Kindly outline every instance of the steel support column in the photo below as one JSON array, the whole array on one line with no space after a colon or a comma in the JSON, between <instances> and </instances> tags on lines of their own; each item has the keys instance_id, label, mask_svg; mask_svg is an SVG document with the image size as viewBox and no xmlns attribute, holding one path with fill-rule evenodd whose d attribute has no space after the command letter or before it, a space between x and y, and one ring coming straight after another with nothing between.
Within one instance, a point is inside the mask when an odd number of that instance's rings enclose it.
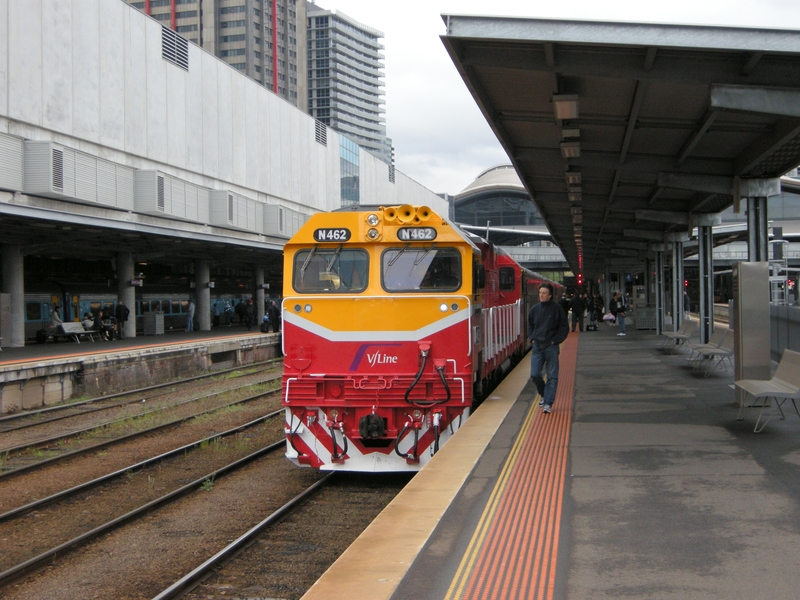
<instances>
[{"instance_id":1,"label":"steel support column","mask_svg":"<svg viewBox=\"0 0 800 600\"><path fill-rule=\"evenodd\" d=\"M664 277L665 270L664 251L657 251L655 254L654 280L655 288L656 324L656 334L660 335L664 333L665 317L664 298L665 294Z\"/></svg>"},{"instance_id":2,"label":"steel support column","mask_svg":"<svg viewBox=\"0 0 800 600\"><path fill-rule=\"evenodd\" d=\"M265 271L263 266L258 265L254 266L255 282L255 298L256 308L257 326L260 328L263 321L265 310L265 293L263 288Z\"/></svg>"},{"instance_id":3,"label":"steel support column","mask_svg":"<svg viewBox=\"0 0 800 600\"><path fill-rule=\"evenodd\" d=\"M673 280L672 293L672 313L673 331L677 331L682 323L684 317L683 312L684 273L683 264L683 242L672 242L672 276Z\"/></svg>"},{"instance_id":4,"label":"steel support column","mask_svg":"<svg viewBox=\"0 0 800 600\"><path fill-rule=\"evenodd\" d=\"M196 317L199 327L199 331L211 331L211 317L210 290L209 286L210 276L210 267L208 261L199 259L194 261L195 281L195 288L197 300L196 305Z\"/></svg>"},{"instance_id":5,"label":"steel support column","mask_svg":"<svg viewBox=\"0 0 800 600\"><path fill-rule=\"evenodd\" d=\"M753 197L747 199L748 254L748 262L755 262L768 261L768 220L767 197Z\"/></svg>"},{"instance_id":6,"label":"steel support column","mask_svg":"<svg viewBox=\"0 0 800 600\"><path fill-rule=\"evenodd\" d=\"M136 316L135 289L131 284L131 280L135 278L134 267L134 262L130 252L117 252L116 257L117 285L118 299L119 303L123 304L129 309L130 313L128 319L124 324L119 325L125 338L132 338L136 336Z\"/></svg>"},{"instance_id":7,"label":"steel support column","mask_svg":"<svg viewBox=\"0 0 800 600\"><path fill-rule=\"evenodd\" d=\"M20 245L2 244L2 292L10 295L10 330L2 332L5 346L14 347L24 347L25 343L24 312L24 264L23 255Z\"/></svg>"},{"instance_id":8,"label":"steel support column","mask_svg":"<svg viewBox=\"0 0 800 600\"><path fill-rule=\"evenodd\" d=\"M713 300L714 296L713 263L713 239L712 226L698 226L699 291L700 313L700 343L708 343L714 328Z\"/></svg>"}]
</instances>

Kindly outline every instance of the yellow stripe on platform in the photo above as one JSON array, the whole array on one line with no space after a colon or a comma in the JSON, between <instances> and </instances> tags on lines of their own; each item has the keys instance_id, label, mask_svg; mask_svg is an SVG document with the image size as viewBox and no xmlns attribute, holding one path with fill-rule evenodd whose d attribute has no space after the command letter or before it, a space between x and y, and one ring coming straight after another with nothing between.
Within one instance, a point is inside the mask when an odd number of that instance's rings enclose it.
<instances>
[{"instance_id":1,"label":"yellow stripe on platform","mask_svg":"<svg viewBox=\"0 0 800 600\"><path fill-rule=\"evenodd\" d=\"M446 596L446 600L476 600L486 598L514 600L519 598L534 599L549 599L553 596L573 398L578 340L578 334L571 334L561 347L558 391L552 414L546 415L532 407L523 424Z\"/></svg>"}]
</instances>

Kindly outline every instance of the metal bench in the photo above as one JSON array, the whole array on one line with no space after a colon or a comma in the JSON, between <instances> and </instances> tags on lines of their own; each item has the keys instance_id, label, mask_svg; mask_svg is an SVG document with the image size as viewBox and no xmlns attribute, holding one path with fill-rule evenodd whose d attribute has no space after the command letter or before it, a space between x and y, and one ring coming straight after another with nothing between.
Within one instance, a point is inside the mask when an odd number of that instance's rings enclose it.
<instances>
[{"instance_id":1,"label":"metal bench","mask_svg":"<svg viewBox=\"0 0 800 600\"><path fill-rule=\"evenodd\" d=\"M677 331L664 333L664 339L661 346L666 350L671 349L688 341L692 336L697 326L697 321L689 319L685 319ZM669 345L671 341L674 345Z\"/></svg>"},{"instance_id":2,"label":"metal bench","mask_svg":"<svg viewBox=\"0 0 800 600\"><path fill-rule=\"evenodd\" d=\"M706 351L713 350L720 348L728 333L729 329L725 327L718 326L707 343L703 344L699 343L685 343L690 350L690 354L687 358L688 361L693 362L695 367L699 366Z\"/></svg>"},{"instance_id":3,"label":"metal bench","mask_svg":"<svg viewBox=\"0 0 800 600\"><path fill-rule=\"evenodd\" d=\"M731 368L734 368L732 359L734 355L734 335L731 329L728 334L724 339L718 348L712 348L703 351L702 356L701 365L704 369L706 377L710 376L718 367L724 365L724 361L727 360Z\"/></svg>"},{"instance_id":4,"label":"metal bench","mask_svg":"<svg viewBox=\"0 0 800 600\"><path fill-rule=\"evenodd\" d=\"M800 415L795 399L800 396L800 353L786 349L782 357L774 376L769 380L753 380L747 379L735 381L734 385L745 392L741 397L739 413L736 420L742 420L742 413L745 408L760 408L758 419L754 429L755 434L762 431L773 415L769 416L759 429L759 425L764 409L770 406L769 400L774 399L779 410L782 420L786 418L781 406L790 399L798 416ZM748 395L753 396L753 404L745 406L745 400Z\"/></svg>"},{"instance_id":5,"label":"metal bench","mask_svg":"<svg viewBox=\"0 0 800 600\"><path fill-rule=\"evenodd\" d=\"M60 323L59 328L61 330L53 334L53 340L56 341L61 338L71 339L79 344L82 338L94 342L94 337L99 334L95 331L86 331L81 323L71 322Z\"/></svg>"}]
</instances>

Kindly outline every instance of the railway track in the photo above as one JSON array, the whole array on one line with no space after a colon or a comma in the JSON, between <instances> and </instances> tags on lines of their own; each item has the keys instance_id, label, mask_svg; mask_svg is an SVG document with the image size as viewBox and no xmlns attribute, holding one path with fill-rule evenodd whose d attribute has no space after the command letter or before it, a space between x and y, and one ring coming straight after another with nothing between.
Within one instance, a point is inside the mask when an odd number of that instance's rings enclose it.
<instances>
[{"instance_id":1,"label":"railway track","mask_svg":"<svg viewBox=\"0 0 800 600\"><path fill-rule=\"evenodd\" d=\"M240 372L236 377L243 377L270 370L279 359L272 359L259 363L255 363L246 367L238 367L217 371L175 381L135 389L76 402L70 402L44 408L5 415L0 418L0 434L43 425L76 416L81 416L88 413L108 410L129 404L152 400L171 392L148 395L146 393L198 381L217 378L224 374ZM128 399L115 402L113 400L128 397Z\"/></svg>"},{"instance_id":2,"label":"railway track","mask_svg":"<svg viewBox=\"0 0 800 600\"><path fill-rule=\"evenodd\" d=\"M253 461L284 448L285 441L280 439L223 466L205 473L182 486L112 518L84 532L16 564L0 572L0 586L4 586L52 562L56 556L61 557L96 538L148 514L166 505L205 487L215 480L238 470ZM239 427L215 435L141 462L34 502L0 514L0 524L6 525L10 521L22 518L34 511L40 511L46 506L58 511L58 504L96 487L120 480L130 473L177 458L176 468L180 468L180 458L185 457L186 453L197 451L215 440L241 433L282 415L279 409Z\"/></svg>"},{"instance_id":3,"label":"railway track","mask_svg":"<svg viewBox=\"0 0 800 600\"><path fill-rule=\"evenodd\" d=\"M276 392L280 387L271 388L246 397L214 405L207 409L169 419L168 411L211 398L217 398L231 391L221 392L188 399L176 404L116 420L74 430L44 439L35 440L21 445L0 449L3 454L0 463L0 479L41 467L69 457L73 457L111 445L173 426L216 411L253 401ZM118 435L102 435L90 438L89 433L103 432L119 424L129 423L135 431L127 432L123 429ZM162 422L149 426L143 421L154 414L166 417ZM252 385L273 384L280 381L280 375ZM145 425L137 427L137 420Z\"/></svg>"}]
</instances>

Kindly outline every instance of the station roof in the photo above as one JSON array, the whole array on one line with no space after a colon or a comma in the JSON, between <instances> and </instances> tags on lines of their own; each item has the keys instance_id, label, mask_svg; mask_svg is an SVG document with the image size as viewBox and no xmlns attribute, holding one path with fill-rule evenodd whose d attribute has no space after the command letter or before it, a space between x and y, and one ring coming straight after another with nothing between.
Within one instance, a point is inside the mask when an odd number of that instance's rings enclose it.
<instances>
[{"instance_id":1,"label":"station roof","mask_svg":"<svg viewBox=\"0 0 800 600\"><path fill-rule=\"evenodd\" d=\"M779 177L800 163L800 32L790 30L443 15L448 32L441 38L462 78L509 157L573 270L597 275L606 263L639 261L658 244L678 239L698 224L718 223L713 216L740 197L776 195L780 190Z\"/></svg>"}]
</instances>

